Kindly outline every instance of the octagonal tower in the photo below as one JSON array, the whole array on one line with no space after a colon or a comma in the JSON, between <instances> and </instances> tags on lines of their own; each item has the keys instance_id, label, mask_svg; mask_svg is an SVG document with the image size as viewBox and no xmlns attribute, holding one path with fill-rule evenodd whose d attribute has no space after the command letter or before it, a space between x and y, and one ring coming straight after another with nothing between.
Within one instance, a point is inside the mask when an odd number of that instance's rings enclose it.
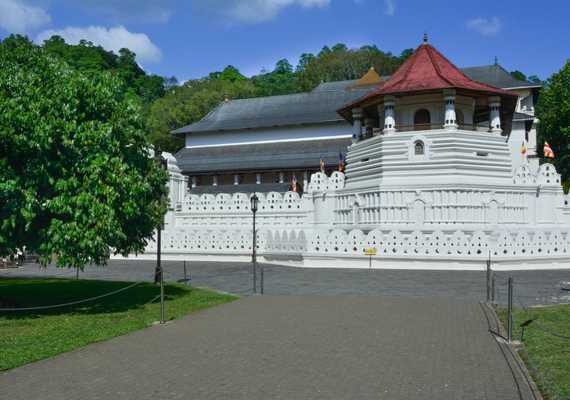
<instances>
[{"instance_id":1,"label":"octagonal tower","mask_svg":"<svg viewBox=\"0 0 570 400\"><path fill-rule=\"evenodd\" d=\"M347 155L347 188L359 188L396 185L413 186L418 189L425 185L463 185L467 184L498 185L512 183L512 164L510 151L507 141L518 97L512 93L472 80L463 73L425 40L410 57L386 82L379 84L377 89L339 110L340 114L354 125L353 143Z\"/></svg>"}]
</instances>

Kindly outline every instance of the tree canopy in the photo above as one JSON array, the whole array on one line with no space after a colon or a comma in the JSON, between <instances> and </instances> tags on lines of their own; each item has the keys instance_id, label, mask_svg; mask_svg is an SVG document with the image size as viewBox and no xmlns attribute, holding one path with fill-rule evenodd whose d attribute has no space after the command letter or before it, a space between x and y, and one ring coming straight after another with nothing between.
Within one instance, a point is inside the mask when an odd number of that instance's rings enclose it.
<instances>
[{"instance_id":1,"label":"tree canopy","mask_svg":"<svg viewBox=\"0 0 570 400\"><path fill-rule=\"evenodd\" d=\"M109 72L92 70L88 73L82 72L23 37L11 36L0 43L0 254L5 255L24 246L30 251L40 255L42 262L48 262L54 258L59 266L83 267L87 263L103 263L109 256L111 251L126 254L143 250L165 213L166 174L149 155L149 142L143 129L140 100L126 91L125 81Z\"/></svg>"},{"instance_id":2,"label":"tree canopy","mask_svg":"<svg viewBox=\"0 0 570 400\"><path fill-rule=\"evenodd\" d=\"M540 94L536 110L536 114L539 121L539 142L547 141L552 148L556 156L551 162L557 167L558 172L562 174L563 181L570 181L570 59L559 72L552 75L545 83L545 85ZM539 153L542 155L542 146L538 146Z\"/></svg>"},{"instance_id":3,"label":"tree canopy","mask_svg":"<svg viewBox=\"0 0 570 400\"><path fill-rule=\"evenodd\" d=\"M164 95L166 78L155 75L149 75L136 63L136 54L127 49L121 49L118 55L99 46L95 46L92 42L83 40L77 45L68 44L62 37L55 35L43 42L43 47L47 53L58 57L74 68L85 73L98 73L104 71L109 71L121 78L125 82L127 90L140 97L145 104L149 103Z\"/></svg>"},{"instance_id":4,"label":"tree canopy","mask_svg":"<svg viewBox=\"0 0 570 400\"><path fill-rule=\"evenodd\" d=\"M325 46L317 56L305 54L301 56L298 72L299 86L300 90L311 90L322 81L337 81L354 79L358 79L363 75L372 67L381 75L390 75L412 54L413 50L411 49L404 50L399 57L382 51L373 45L369 46L364 46L358 49L349 49L345 44L337 44L331 47Z\"/></svg>"}]
</instances>

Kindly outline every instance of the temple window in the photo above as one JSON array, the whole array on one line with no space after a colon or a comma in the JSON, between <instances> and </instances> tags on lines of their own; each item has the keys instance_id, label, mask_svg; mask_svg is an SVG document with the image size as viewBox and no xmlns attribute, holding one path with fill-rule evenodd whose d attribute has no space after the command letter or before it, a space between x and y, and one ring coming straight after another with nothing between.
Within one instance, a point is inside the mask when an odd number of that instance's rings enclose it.
<instances>
[{"instance_id":1,"label":"temple window","mask_svg":"<svg viewBox=\"0 0 570 400\"><path fill-rule=\"evenodd\" d=\"M421 130L430 129L431 125L431 119L430 112L426 109L420 109L415 112L414 117L414 129L417 130Z\"/></svg>"},{"instance_id":2,"label":"temple window","mask_svg":"<svg viewBox=\"0 0 570 400\"><path fill-rule=\"evenodd\" d=\"M414 153L416 156L420 156L425 154L425 146L423 141L419 140L414 142Z\"/></svg>"}]
</instances>

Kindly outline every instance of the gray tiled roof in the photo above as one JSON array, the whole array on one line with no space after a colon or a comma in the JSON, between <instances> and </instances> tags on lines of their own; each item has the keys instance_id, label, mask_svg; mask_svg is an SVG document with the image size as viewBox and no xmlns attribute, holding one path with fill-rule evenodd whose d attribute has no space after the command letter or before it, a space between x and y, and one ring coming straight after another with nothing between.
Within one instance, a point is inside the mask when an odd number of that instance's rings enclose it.
<instances>
[{"instance_id":1,"label":"gray tiled roof","mask_svg":"<svg viewBox=\"0 0 570 400\"><path fill-rule=\"evenodd\" d=\"M506 89L512 88L527 87L531 88L534 87L539 87L542 85L526 81L522 81L515 78L501 66L496 64L491 65L479 66L474 67L462 68L462 72L472 79L495 87Z\"/></svg>"},{"instance_id":2,"label":"gray tiled roof","mask_svg":"<svg viewBox=\"0 0 570 400\"><path fill-rule=\"evenodd\" d=\"M326 82L321 82L317 87L313 89L313 92L336 91L341 90L345 90L350 87L355 85L354 84L358 81L354 80L346 80L342 81Z\"/></svg>"},{"instance_id":3,"label":"gray tiled roof","mask_svg":"<svg viewBox=\"0 0 570 400\"><path fill-rule=\"evenodd\" d=\"M366 94L371 88L364 89L344 90L316 90L306 93L235 100L222 103L199 122L184 127L173 131L173 134L219 131L241 129L251 129L267 127L309 124L338 121L343 121L342 117L335 112L338 108Z\"/></svg>"},{"instance_id":4,"label":"gray tiled roof","mask_svg":"<svg viewBox=\"0 0 570 400\"><path fill-rule=\"evenodd\" d=\"M376 86L353 88L357 80L346 80L335 82L323 82L310 92L296 94L233 100L222 103L200 121L178 129L171 133L181 135L188 133L217 132L231 130L265 128L284 126L311 124L345 120L335 111L343 106L363 96ZM505 89L517 87L541 87L531 82L517 80L499 65L489 65L461 69L471 79L493 86ZM386 76L384 80L390 78Z\"/></svg>"},{"instance_id":5,"label":"gray tiled roof","mask_svg":"<svg viewBox=\"0 0 570 400\"><path fill-rule=\"evenodd\" d=\"M327 165L337 165L339 152L345 154L347 149L351 142L351 138L341 138L337 139L322 139L306 141L288 142L282 142L277 145L273 143L265 143L234 146L225 146L190 148L183 148L175 155L179 166L185 174L192 174L213 173L223 171L245 172L251 170L318 169L321 156L325 161Z\"/></svg>"}]
</instances>

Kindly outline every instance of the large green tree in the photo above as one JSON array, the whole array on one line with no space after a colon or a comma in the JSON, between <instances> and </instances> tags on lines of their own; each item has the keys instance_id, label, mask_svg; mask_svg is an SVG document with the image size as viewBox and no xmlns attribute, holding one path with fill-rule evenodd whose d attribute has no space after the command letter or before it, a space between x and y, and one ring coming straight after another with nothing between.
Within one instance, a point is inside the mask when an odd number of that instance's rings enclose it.
<instances>
[{"instance_id":1,"label":"large green tree","mask_svg":"<svg viewBox=\"0 0 570 400\"><path fill-rule=\"evenodd\" d=\"M550 144L556 156L551 162L556 166L564 181L570 180L570 59L559 72L554 74L545 82L545 86L541 91L536 109L536 114L539 120L539 153L542 154L542 143L546 141Z\"/></svg>"},{"instance_id":2,"label":"large green tree","mask_svg":"<svg viewBox=\"0 0 570 400\"><path fill-rule=\"evenodd\" d=\"M87 263L103 263L113 251L126 254L143 250L165 212L166 174L149 155L149 143L143 130L139 99L126 91L122 80L108 72L83 74L24 38L12 36L0 43L0 255L6 255L23 246L40 255L43 262L48 262L54 258L59 266L83 267Z\"/></svg>"}]
</instances>

